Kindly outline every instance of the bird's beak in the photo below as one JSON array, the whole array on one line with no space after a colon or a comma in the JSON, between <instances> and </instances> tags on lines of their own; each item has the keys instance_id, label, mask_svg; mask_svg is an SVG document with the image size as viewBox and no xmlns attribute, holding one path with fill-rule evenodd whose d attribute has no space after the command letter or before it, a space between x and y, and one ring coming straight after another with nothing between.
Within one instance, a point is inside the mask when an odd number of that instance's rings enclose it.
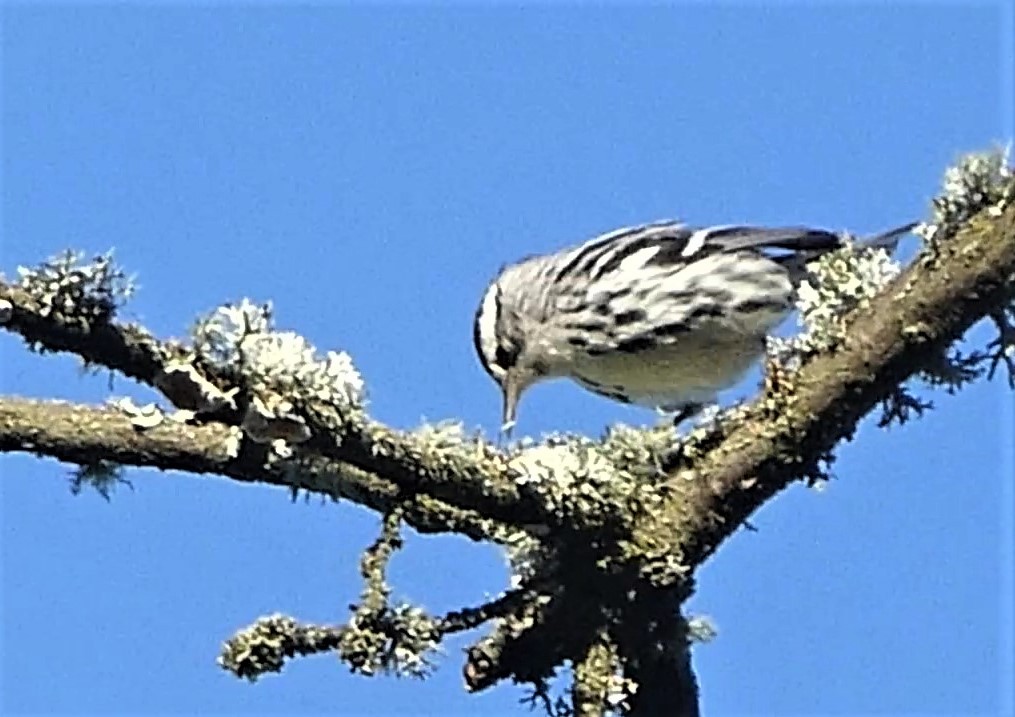
<instances>
[{"instance_id":1,"label":"bird's beak","mask_svg":"<svg viewBox=\"0 0 1015 717\"><path fill-rule=\"evenodd\" d=\"M510 434L516 422L516 411L520 393L520 382L514 377L508 374L505 378L501 386L503 397L503 413L502 432L506 438L510 438Z\"/></svg>"}]
</instances>

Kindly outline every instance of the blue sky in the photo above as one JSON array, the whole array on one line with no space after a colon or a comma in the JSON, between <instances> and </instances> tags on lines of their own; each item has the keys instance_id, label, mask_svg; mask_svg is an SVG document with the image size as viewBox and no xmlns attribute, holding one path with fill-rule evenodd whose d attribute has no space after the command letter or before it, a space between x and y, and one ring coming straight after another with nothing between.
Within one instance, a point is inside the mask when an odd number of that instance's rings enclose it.
<instances>
[{"instance_id":1,"label":"blue sky","mask_svg":"<svg viewBox=\"0 0 1015 717\"><path fill-rule=\"evenodd\" d=\"M499 396L473 355L470 321L482 289L502 263L631 223L675 216L696 223L802 223L868 233L924 215L944 169L957 155L1013 136L1011 11L1003 3L813 4L767 4L616 6L223 5L3 5L1 270L8 273L67 247L115 252L143 286L126 313L164 336L182 336L198 313L242 296L274 301L280 326L303 332L322 349L347 349L367 379L375 417L402 428L453 416L492 432L498 420ZM285 490L137 469L109 504L95 494L70 495L66 466L22 456L0 456L2 571L0 705L4 713L221 712L386 714L521 713L512 685L469 697L460 689L461 639L451 643L438 673L426 683L356 677L328 656L303 660L255 685L239 682L214 666L220 642L261 614L281 611L311 622L340 622L358 593L357 553L375 538L378 518L352 505L292 504ZM736 535L703 570L691 608L714 618L720 637L694 654L707 714L1011 714L1012 486L1012 398L997 381L933 398L939 407L923 420L885 432L868 421L839 453L835 481L822 493L795 486L752 518L760 532ZM506 572L498 550L459 539L414 537L392 565L396 592L436 612L478 602L505 586ZM12 337L0 334L0 392L98 403L109 395L106 377L82 377L71 358L29 355ZM652 422L654 415L609 403L565 383L532 389L521 406L520 434L566 429L596 434L610 421ZM153 395L118 378L112 392L150 401ZM731 400L754 391L756 376L725 398Z\"/></svg>"}]
</instances>

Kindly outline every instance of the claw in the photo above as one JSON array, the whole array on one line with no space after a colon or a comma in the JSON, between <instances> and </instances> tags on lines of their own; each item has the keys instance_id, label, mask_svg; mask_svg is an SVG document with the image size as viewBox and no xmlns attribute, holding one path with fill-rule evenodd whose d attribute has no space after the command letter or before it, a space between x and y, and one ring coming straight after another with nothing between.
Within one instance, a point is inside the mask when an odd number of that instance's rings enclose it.
<instances>
[{"instance_id":1,"label":"claw","mask_svg":"<svg viewBox=\"0 0 1015 717\"><path fill-rule=\"evenodd\" d=\"M667 408L674 411L673 422L675 428L685 421L697 415L705 408L705 404L699 403L690 403L677 407Z\"/></svg>"}]
</instances>

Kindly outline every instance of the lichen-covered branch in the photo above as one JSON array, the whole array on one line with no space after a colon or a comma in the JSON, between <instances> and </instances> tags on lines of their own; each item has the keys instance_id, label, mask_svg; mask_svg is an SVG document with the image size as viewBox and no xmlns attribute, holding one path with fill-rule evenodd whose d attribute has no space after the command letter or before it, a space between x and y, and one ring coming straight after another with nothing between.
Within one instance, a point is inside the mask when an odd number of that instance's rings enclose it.
<instances>
[{"instance_id":1,"label":"lichen-covered branch","mask_svg":"<svg viewBox=\"0 0 1015 717\"><path fill-rule=\"evenodd\" d=\"M468 649L463 673L466 689L472 692L482 691L502 680L511 677L520 682L534 684L552 677L555 669L566 657L563 634L566 626L562 621L567 615L557 594L550 590L534 592L507 614L502 616L491 633Z\"/></svg>"},{"instance_id":2,"label":"lichen-covered branch","mask_svg":"<svg viewBox=\"0 0 1015 717\"><path fill-rule=\"evenodd\" d=\"M377 616L386 618L364 623L357 620L356 613L347 625L316 625L300 623L293 618L279 614L263 617L236 633L224 643L218 662L221 667L239 677L255 681L266 674L280 672L289 658L335 651L353 670L363 674L384 671L421 676L427 667L426 656L443 636L476 628L488 621L508 614L527 599L531 591L518 588L482 605L450 612L437 619L429 618L419 611L400 606L384 617L386 603L371 606ZM384 632L375 632L379 625ZM397 644L402 653L393 648Z\"/></svg>"},{"instance_id":3,"label":"lichen-covered branch","mask_svg":"<svg viewBox=\"0 0 1015 717\"><path fill-rule=\"evenodd\" d=\"M298 466L272 458L261 446L239 446L236 428L214 423L195 425L166 421L152 428L139 430L122 411L109 407L91 407L60 402L0 396L0 452L27 452L89 467L100 461L205 475L214 474L245 482L259 482L353 501L383 513L403 504L405 521L422 533L455 532L479 540L499 541L510 534L507 528L474 512L451 506L427 496L404 497L389 481L350 466L314 456L304 457Z\"/></svg>"},{"instance_id":4,"label":"lichen-covered branch","mask_svg":"<svg viewBox=\"0 0 1015 717\"><path fill-rule=\"evenodd\" d=\"M422 675L428 666L427 655L446 634L492 623L492 630L469 649L464 670L467 690L482 690L505 678L533 685L549 711L560 712L548 697L547 683L566 661L576 666L570 712L698 715L697 684L691 665L687 623L678 611L693 586L694 571L762 504L793 481L823 479L835 448L879 404L886 422L904 420L928 407L905 390L913 379L952 390L1003 367L1015 383L1015 179L1002 154L971 155L950 171L929 221L916 230L926 242L916 261L902 272L895 262L846 249L825 259L799 298L804 332L790 341L772 341L760 398L713 416L679 438L670 425L640 430L615 425L600 440L559 435L502 449L448 424L398 432L367 417L363 381L344 353L321 355L303 337L274 329L270 307L247 302L221 307L199 321L188 343L157 340L141 327L116 322L116 311L130 284L106 257L81 266L69 255L24 272L17 283L0 278L0 327L21 335L33 350L72 352L89 364L112 369L161 391L178 411L128 405L100 408L0 397L0 451L30 452L77 464L79 484L112 485L118 479L117 464L156 467L268 483L352 500L386 516L381 537L363 556L364 593L347 626L307 626L280 615L264 618L228 642L220 663L238 675L253 679L295 656L335 650L356 672ZM402 522L426 532L451 531L507 546L515 589L486 604L433 618L414 606L389 604L385 570ZM960 355L952 344L984 317L994 321L998 339L984 349Z\"/></svg>"},{"instance_id":5,"label":"lichen-covered branch","mask_svg":"<svg viewBox=\"0 0 1015 717\"><path fill-rule=\"evenodd\" d=\"M266 673L281 671L286 661L297 655L304 656L337 650L347 628L339 626L302 625L292 618L281 614L276 614L259 619L249 627L237 633L224 644L218 662L221 667L244 679L255 681Z\"/></svg>"},{"instance_id":6,"label":"lichen-covered branch","mask_svg":"<svg viewBox=\"0 0 1015 717\"><path fill-rule=\"evenodd\" d=\"M582 655L575 661L572 693L573 717L604 717L610 709L623 703L627 696L617 689L617 672L621 668L616 648L609 636L607 629L604 625L598 630Z\"/></svg>"},{"instance_id":7,"label":"lichen-covered branch","mask_svg":"<svg viewBox=\"0 0 1015 717\"><path fill-rule=\"evenodd\" d=\"M859 420L929 362L936 361L971 325L1011 304L1015 290L1015 203L1009 202L1000 207L985 208L920 255L913 265L870 303L870 309L851 316L846 335L834 351L816 355L792 373L778 374L778 367L771 365L765 394L727 424L693 462L678 461L671 469L671 497L639 523L626 554L643 562L645 573L661 584L680 579L682 573L672 569L675 555L686 569L699 565L765 501L795 479L820 476L820 465L840 441L851 436ZM1008 179L1008 192L1015 196L1015 181Z\"/></svg>"},{"instance_id":8,"label":"lichen-covered branch","mask_svg":"<svg viewBox=\"0 0 1015 717\"><path fill-rule=\"evenodd\" d=\"M290 432L267 433L267 438L293 438L293 422L305 425L308 435L298 442L302 452L310 451L387 479L403 490L427 495L466 509L475 510L492 519L519 526L552 523L556 518L541 505L537 494L519 488L499 451L485 441L433 433L404 433L369 420L360 409L317 398L321 392L314 386L291 386L293 394L286 396L270 391L256 392L248 384L254 376L240 374L226 362L216 363L213 351L197 352L177 341L160 341L138 325L115 323L113 309L100 314L76 308L80 305L90 306L77 297L56 301L33 283L37 277L29 274L18 285L0 278L0 305L6 307L0 317L3 328L18 334L35 350L75 353L88 365L105 367L160 390L178 408L199 411L206 417L244 428L256 437L252 428L266 422L263 411L280 413L279 404L285 405L289 416L268 416ZM271 367L303 369L286 352L294 353L289 344L298 343L294 335L255 327L242 347L249 355L253 346ZM301 401L297 388L308 394Z\"/></svg>"},{"instance_id":9,"label":"lichen-covered branch","mask_svg":"<svg viewBox=\"0 0 1015 717\"><path fill-rule=\"evenodd\" d=\"M691 642L686 621L673 606L674 602L682 602L684 598L675 600L673 594L665 591L642 590L633 600L628 619L616 626L615 631L623 679L629 693L624 702L629 717L650 717L663 714L679 717L698 717L699 712L697 680L691 664Z\"/></svg>"}]
</instances>

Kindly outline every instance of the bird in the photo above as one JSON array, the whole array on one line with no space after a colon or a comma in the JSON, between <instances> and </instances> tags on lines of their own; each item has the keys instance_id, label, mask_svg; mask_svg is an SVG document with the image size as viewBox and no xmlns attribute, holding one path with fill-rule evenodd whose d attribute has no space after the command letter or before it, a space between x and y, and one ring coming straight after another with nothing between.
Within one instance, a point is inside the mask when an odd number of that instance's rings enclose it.
<instances>
[{"instance_id":1,"label":"bird","mask_svg":"<svg viewBox=\"0 0 1015 717\"><path fill-rule=\"evenodd\" d=\"M473 340L481 365L500 388L502 396L502 430L509 435L516 421L519 399L528 388L546 379L569 378L587 390L613 400L673 413L677 424L714 402L719 392L734 385L765 353L766 337L792 313L798 287L807 277L806 265L823 255L843 247L851 235L813 228L736 225L690 226L672 219L621 228L553 253L530 256L503 267L485 289L473 319ZM863 245L893 250L899 239L918 225L914 221L870 238Z\"/></svg>"}]
</instances>

